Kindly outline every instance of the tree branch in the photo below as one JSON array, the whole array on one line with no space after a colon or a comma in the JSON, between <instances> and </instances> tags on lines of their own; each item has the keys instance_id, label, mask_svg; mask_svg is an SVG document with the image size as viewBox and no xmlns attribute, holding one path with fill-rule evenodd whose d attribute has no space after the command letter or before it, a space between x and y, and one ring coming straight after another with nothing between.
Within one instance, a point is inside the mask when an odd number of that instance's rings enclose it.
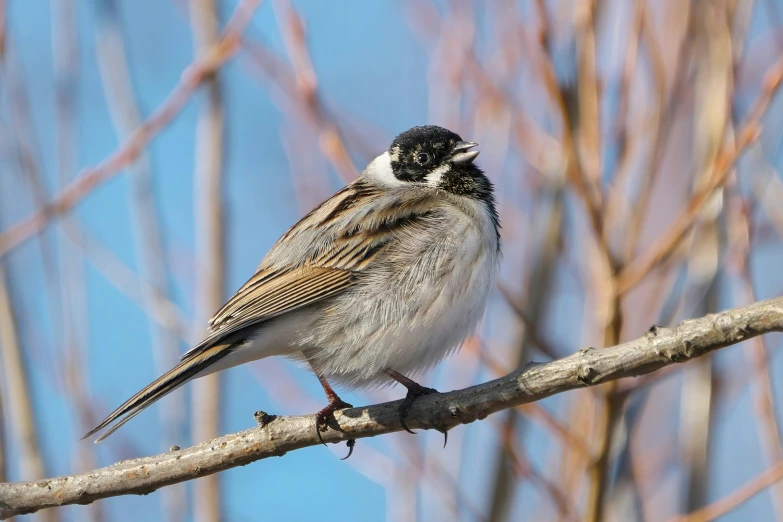
<instances>
[{"instance_id":1,"label":"tree branch","mask_svg":"<svg viewBox=\"0 0 783 522\"><path fill-rule=\"evenodd\" d=\"M531 364L502 378L458 391L421 397L414 403L407 421L410 427L426 429L449 429L459 424L472 422L504 409L539 400L558 393L632 376L647 374L674 363L683 362L762 334L783 331L783 296L697 319L688 320L673 328L654 327L641 338L609 348L582 350L571 356L545 364ZM281 456L290 451L319 444L312 415L273 417L259 413L259 427L222 437L182 450L122 462L87 473L41 481L0 484L0 519L61 505L90 503L99 499L128 494L148 494L161 487L211 474L273 456ZM400 401L346 410L337 413L323 439L331 443L401 431L397 411Z\"/></svg>"},{"instance_id":2,"label":"tree branch","mask_svg":"<svg viewBox=\"0 0 783 522\"><path fill-rule=\"evenodd\" d=\"M45 207L13 225L0 233L0 258L46 227L54 217L67 213L97 187L121 172L139 157L149 142L179 114L198 87L235 54L239 47L241 36L262 0L243 0L237 6L219 40L207 51L185 69L179 82L160 105L141 126L134 131L117 150L96 166L86 169L49 202Z\"/></svg>"}]
</instances>

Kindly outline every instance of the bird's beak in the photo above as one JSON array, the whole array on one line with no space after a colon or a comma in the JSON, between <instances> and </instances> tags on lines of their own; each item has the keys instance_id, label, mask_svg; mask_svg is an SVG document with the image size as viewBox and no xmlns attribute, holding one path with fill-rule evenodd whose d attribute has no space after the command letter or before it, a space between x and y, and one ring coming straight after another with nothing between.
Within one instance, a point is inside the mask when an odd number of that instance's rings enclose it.
<instances>
[{"instance_id":1,"label":"bird's beak","mask_svg":"<svg viewBox=\"0 0 783 522\"><path fill-rule=\"evenodd\" d=\"M451 162L456 163L467 163L471 162L479 155L479 151L470 151L469 149L477 146L478 144L474 142L464 141L458 141L453 148L452 153Z\"/></svg>"}]
</instances>

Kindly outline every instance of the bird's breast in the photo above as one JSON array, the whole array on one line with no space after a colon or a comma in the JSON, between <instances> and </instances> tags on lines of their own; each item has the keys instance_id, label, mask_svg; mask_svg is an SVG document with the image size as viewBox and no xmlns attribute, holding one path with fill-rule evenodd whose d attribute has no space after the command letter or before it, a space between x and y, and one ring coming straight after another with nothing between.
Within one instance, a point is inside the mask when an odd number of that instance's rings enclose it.
<instances>
[{"instance_id":1,"label":"bird's breast","mask_svg":"<svg viewBox=\"0 0 783 522\"><path fill-rule=\"evenodd\" d=\"M497 239L489 215L486 222L454 212L448 227L415 231L388 247L388 253L370 270L360 275L360 283L349 292L337 298L327 307L311 341L323 349L322 371L339 382L356 387L373 385L384 379L383 370L390 368L405 374L415 374L431 368L456 349L477 326L483 315L487 300L493 286L498 265Z\"/></svg>"}]
</instances>

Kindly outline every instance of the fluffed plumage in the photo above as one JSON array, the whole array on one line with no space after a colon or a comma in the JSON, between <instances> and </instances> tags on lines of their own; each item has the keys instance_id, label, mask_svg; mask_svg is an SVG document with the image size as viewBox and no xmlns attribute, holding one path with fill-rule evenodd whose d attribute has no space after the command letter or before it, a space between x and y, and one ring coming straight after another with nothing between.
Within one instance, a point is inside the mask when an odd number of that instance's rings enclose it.
<instances>
[{"instance_id":1,"label":"fluffed plumage","mask_svg":"<svg viewBox=\"0 0 783 522\"><path fill-rule=\"evenodd\" d=\"M319 377L353 389L391 384L390 370L409 376L431 368L456 349L480 322L496 274L500 252L497 218L491 184L473 161L478 153L467 151L476 144L462 141L457 135L439 127L417 127L397 137L388 151L371 162L361 176L305 216L276 242L254 274L210 320L208 336L182 357L181 363L120 406L85 437L119 421L95 442L102 440L149 405L191 379L257 359L280 355L308 362Z\"/></svg>"}]
</instances>

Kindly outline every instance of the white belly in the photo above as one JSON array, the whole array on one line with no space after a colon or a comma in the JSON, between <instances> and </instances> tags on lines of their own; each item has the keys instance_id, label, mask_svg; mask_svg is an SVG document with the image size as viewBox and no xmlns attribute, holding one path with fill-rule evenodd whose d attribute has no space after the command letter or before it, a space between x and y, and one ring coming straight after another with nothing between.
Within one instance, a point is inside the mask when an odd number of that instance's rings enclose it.
<instances>
[{"instance_id":1,"label":"white belly","mask_svg":"<svg viewBox=\"0 0 783 522\"><path fill-rule=\"evenodd\" d=\"M484 233L472 223L465 222L448 241L419 257L403 277L380 273L375 281L364 286L368 290L341 297L326 313L326 318L304 343L321 348L316 364L327 378L346 387L363 388L390 383L383 371L389 368L405 375L413 375L432 368L445 357L455 351L476 328L482 318L498 267L498 254L495 236Z\"/></svg>"},{"instance_id":2,"label":"white belly","mask_svg":"<svg viewBox=\"0 0 783 522\"><path fill-rule=\"evenodd\" d=\"M412 238L397 250L400 254L394 261L373 269L356 286L337 297L288 314L263 325L247 344L209 369L210 373L246 362L274 355L282 355L302 360L304 351L329 382L351 388L365 388L392 383L383 371L391 369L409 376L428 370L457 349L476 328L482 318L497 272L499 255L494 227L488 215L478 223L459 214L450 235Z\"/></svg>"}]
</instances>

